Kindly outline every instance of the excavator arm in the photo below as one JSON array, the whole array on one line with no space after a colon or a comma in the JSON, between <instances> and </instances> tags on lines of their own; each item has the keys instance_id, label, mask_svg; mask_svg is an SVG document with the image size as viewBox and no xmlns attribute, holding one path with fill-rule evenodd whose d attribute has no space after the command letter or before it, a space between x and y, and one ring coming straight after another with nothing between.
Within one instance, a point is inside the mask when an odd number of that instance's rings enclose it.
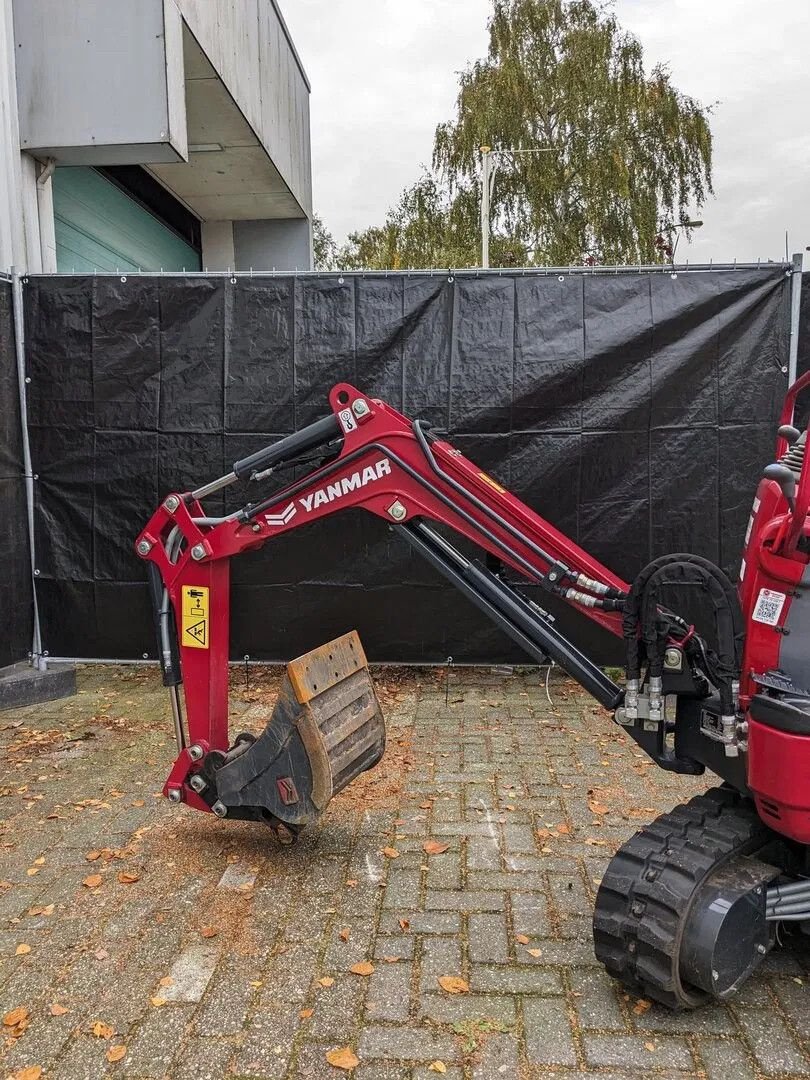
<instances>
[{"instance_id":1,"label":"excavator arm","mask_svg":"<svg viewBox=\"0 0 810 1080\"><path fill-rule=\"evenodd\" d=\"M179 751L164 789L167 798L225 817L263 821L284 844L325 809L331 797L382 757L386 731L358 635L353 631L289 663L273 713L260 736L245 732L230 740L228 719L229 559L340 510L360 507L380 518L538 663L554 660L613 714L615 722L663 768L692 774L711 769L727 782L637 833L613 857L600 884L594 920L595 954L629 989L676 1009L732 994L773 946L777 921L810 921L810 661L808 655L810 576L810 461L804 454L808 436L792 426L796 394L810 382L808 373L788 393L776 447L777 461L766 468L753 503L738 586L708 560L682 552L657 558L626 584L427 427L343 382L331 389L329 415L241 460L225 475L189 493L169 494L136 540L136 550L148 566L164 682L170 689ZM624 640L625 682L622 688L559 631L552 615L505 578L504 567ZM678 598L695 590L709 607L714 627L712 644L663 602L674 591ZM267 494L224 516L213 517L203 508L206 497L244 480ZM457 533L490 556L489 565L463 555L448 538ZM278 472L308 467L306 476L266 493Z\"/></svg>"}]
</instances>

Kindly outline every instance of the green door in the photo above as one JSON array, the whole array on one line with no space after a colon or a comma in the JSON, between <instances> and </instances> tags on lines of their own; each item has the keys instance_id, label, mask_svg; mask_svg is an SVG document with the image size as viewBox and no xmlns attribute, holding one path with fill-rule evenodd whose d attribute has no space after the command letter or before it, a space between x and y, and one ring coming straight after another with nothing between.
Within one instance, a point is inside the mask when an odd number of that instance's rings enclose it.
<instances>
[{"instance_id":1,"label":"green door","mask_svg":"<svg viewBox=\"0 0 810 1080\"><path fill-rule=\"evenodd\" d=\"M91 167L61 167L56 169L53 178L53 189L57 266L59 272L73 272L196 271L201 270L200 255L170 228L114 184Z\"/></svg>"}]
</instances>

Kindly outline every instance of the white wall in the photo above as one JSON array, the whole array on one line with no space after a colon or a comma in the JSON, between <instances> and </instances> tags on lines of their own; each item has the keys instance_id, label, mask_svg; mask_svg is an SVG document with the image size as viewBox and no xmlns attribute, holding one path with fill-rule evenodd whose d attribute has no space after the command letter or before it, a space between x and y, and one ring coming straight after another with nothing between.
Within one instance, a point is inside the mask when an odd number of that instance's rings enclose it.
<instances>
[{"instance_id":1,"label":"white wall","mask_svg":"<svg viewBox=\"0 0 810 1080\"><path fill-rule=\"evenodd\" d=\"M307 215L312 213L309 100L309 84L274 0L175 0L189 28L253 129L284 180Z\"/></svg>"}]
</instances>

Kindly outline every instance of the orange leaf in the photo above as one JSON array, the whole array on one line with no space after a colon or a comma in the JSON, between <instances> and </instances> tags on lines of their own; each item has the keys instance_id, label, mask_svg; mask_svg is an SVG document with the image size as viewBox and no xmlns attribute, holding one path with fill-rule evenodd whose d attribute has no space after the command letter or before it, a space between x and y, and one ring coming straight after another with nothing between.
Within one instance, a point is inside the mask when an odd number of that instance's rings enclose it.
<instances>
[{"instance_id":1,"label":"orange leaf","mask_svg":"<svg viewBox=\"0 0 810 1080\"><path fill-rule=\"evenodd\" d=\"M154 996L150 998L150 1002L153 1007L160 1007L166 1004L166 999L160 996Z\"/></svg>"},{"instance_id":2,"label":"orange leaf","mask_svg":"<svg viewBox=\"0 0 810 1080\"><path fill-rule=\"evenodd\" d=\"M351 966L350 971L355 974L366 977L371 975L374 971L373 965L367 961L363 961Z\"/></svg>"},{"instance_id":3,"label":"orange leaf","mask_svg":"<svg viewBox=\"0 0 810 1080\"><path fill-rule=\"evenodd\" d=\"M95 1021L90 1030L95 1037L106 1039L111 1038L114 1033L114 1029L108 1025L100 1021Z\"/></svg>"},{"instance_id":4,"label":"orange leaf","mask_svg":"<svg viewBox=\"0 0 810 1080\"><path fill-rule=\"evenodd\" d=\"M536 958L542 956L544 950L537 948L531 948L527 950L529 955Z\"/></svg>"},{"instance_id":5,"label":"orange leaf","mask_svg":"<svg viewBox=\"0 0 810 1080\"><path fill-rule=\"evenodd\" d=\"M652 1042L645 1042L644 1045L645 1049L649 1051L649 1052L653 1052L657 1049L656 1045Z\"/></svg>"},{"instance_id":6,"label":"orange leaf","mask_svg":"<svg viewBox=\"0 0 810 1080\"><path fill-rule=\"evenodd\" d=\"M52 915L55 909L55 904L51 903L42 908L40 914L47 916Z\"/></svg>"},{"instance_id":7,"label":"orange leaf","mask_svg":"<svg viewBox=\"0 0 810 1080\"><path fill-rule=\"evenodd\" d=\"M24 943L22 943L17 946L15 951L15 955L23 955L27 954L31 952L31 945Z\"/></svg>"},{"instance_id":8,"label":"orange leaf","mask_svg":"<svg viewBox=\"0 0 810 1080\"><path fill-rule=\"evenodd\" d=\"M327 988L333 985L335 980L331 977L326 976L319 980L319 985Z\"/></svg>"},{"instance_id":9,"label":"orange leaf","mask_svg":"<svg viewBox=\"0 0 810 1080\"><path fill-rule=\"evenodd\" d=\"M127 1048L123 1045L117 1045L109 1048L106 1053L107 1062L114 1063L121 1060L127 1054Z\"/></svg>"},{"instance_id":10,"label":"orange leaf","mask_svg":"<svg viewBox=\"0 0 810 1080\"><path fill-rule=\"evenodd\" d=\"M400 958L396 956L389 956L391 955L383 957L384 962L389 964L398 963Z\"/></svg>"},{"instance_id":11,"label":"orange leaf","mask_svg":"<svg viewBox=\"0 0 810 1080\"><path fill-rule=\"evenodd\" d=\"M350 934L350 928L343 928L339 933L339 937L341 941L346 942L349 940Z\"/></svg>"},{"instance_id":12,"label":"orange leaf","mask_svg":"<svg viewBox=\"0 0 810 1080\"><path fill-rule=\"evenodd\" d=\"M349 1047L342 1047L344 1048L335 1049L328 1051L325 1056L327 1061L336 1068L347 1071L353 1070L359 1063L359 1059Z\"/></svg>"},{"instance_id":13,"label":"orange leaf","mask_svg":"<svg viewBox=\"0 0 810 1080\"><path fill-rule=\"evenodd\" d=\"M355 879L347 879L345 883L347 887L353 888L357 886L357 880Z\"/></svg>"},{"instance_id":14,"label":"orange leaf","mask_svg":"<svg viewBox=\"0 0 810 1080\"><path fill-rule=\"evenodd\" d=\"M218 933L217 929L211 926L204 926L200 931L201 937L208 939L216 937Z\"/></svg>"},{"instance_id":15,"label":"orange leaf","mask_svg":"<svg viewBox=\"0 0 810 1080\"><path fill-rule=\"evenodd\" d=\"M12 1075L11 1080L39 1080L43 1075L42 1066L36 1065L26 1067Z\"/></svg>"},{"instance_id":16,"label":"orange leaf","mask_svg":"<svg viewBox=\"0 0 810 1080\"><path fill-rule=\"evenodd\" d=\"M382 850L382 854L388 858L393 859L399 857L400 853L396 848L390 847L386 847Z\"/></svg>"},{"instance_id":17,"label":"orange leaf","mask_svg":"<svg viewBox=\"0 0 810 1080\"><path fill-rule=\"evenodd\" d=\"M93 889L101 885L103 880L102 876L98 874L94 874L89 876L83 880L82 884L86 887Z\"/></svg>"},{"instance_id":18,"label":"orange leaf","mask_svg":"<svg viewBox=\"0 0 810 1080\"><path fill-rule=\"evenodd\" d=\"M441 1074L446 1074L447 1070L446 1064L440 1060L435 1060L428 1065L428 1071L435 1072Z\"/></svg>"},{"instance_id":19,"label":"orange leaf","mask_svg":"<svg viewBox=\"0 0 810 1080\"><path fill-rule=\"evenodd\" d=\"M515 939L517 943L525 945L529 944L530 938L527 936L522 934L518 934Z\"/></svg>"},{"instance_id":20,"label":"orange leaf","mask_svg":"<svg viewBox=\"0 0 810 1080\"><path fill-rule=\"evenodd\" d=\"M572 828L567 824L564 823L557 826L557 832L564 835L570 833Z\"/></svg>"},{"instance_id":21,"label":"orange leaf","mask_svg":"<svg viewBox=\"0 0 810 1080\"><path fill-rule=\"evenodd\" d=\"M92 850L85 855L86 861L92 862L98 860L101 856L102 852L99 850Z\"/></svg>"},{"instance_id":22,"label":"orange leaf","mask_svg":"<svg viewBox=\"0 0 810 1080\"><path fill-rule=\"evenodd\" d=\"M462 978L455 976L439 976L438 982L442 989L451 994L460 994L469 992L469 984Z\"/></svg>"},{"instance_id":23,"label":"orange leaf","mask_svg":"<svg viewBox=\"0 0 810 1080\"><path fill-rule=\"evenodd\" d=\"M14 1027L28 1018L29 1013L26 1007L21 1006L3 1015L3 1023L5 1026Z\"/></svg>"},{"instance_id":24,"label":"orange leaf","mask_svg":"<svg viewBox=\"0 0 810 1080\"><path fill-rule=\"evenodd\" d=\"M131 871L123 871L118 873L118 882L125 884L129 884L134 883L140 880L140 876L138 873Z\"/></svg>"},{"instance_id":25,"label":"orange leaf","mask_svg":"<svg viewBox=\"0 0 810 1080\"><path fill-rule=\"evenodd\" d=\"M299 1017L302 1019L307 1019L313 1016L314 1010L310 1008L300 1010Z\"/></svg>"},{"instance_id":26,"label":"orange leaf","mask_svg":"<svg viewBox=\"0 0 810 1080\"><path fill-rule=\"evenodd\" d=\"M400 918L399 923L400 929L404 931L410 929L410 923L408 919Z\"/></svg>"},{"instance_id":27,"label":"orange leaf","mask_svg":"<svg viewBox=\"0 0 810 1080\"><path fill-rule=\"evenodd\" d=\"M67 1014L70 1010L58 1003L53 1003L50 1007L49 1011L52 1016L61 1016Z\"/></svg>"},{"instance_id":28,"label":"orange leaf","mask_svg":"<svg viewBox=\"0 0 810 1080\"><path fill-rule=\"evenodd\" d=\"M633 1013L636 1015L641 1015L650 1009L652 1004L649 1000L643 999L639 999L636 1003L633 1009Z\"/></svg>"},{"instance_id":29,"label":"orange leaf","mask_svg":"<svg viewBox=\"0 0 810 1080\"><path fill-rule=\"evenodd\" d=\"M159 985L165 987L170 986L174 984L174 979L169 974L159 980Z\"/></svg>"},{"instance_id":30,"label":"orange leaf","mask_svg":"<svg viewBox=\"0 0 810 1080\"><path fill-rule=\"evenodd\" d=\"M437 855L446 852L449 848L449 844L440 842L435 840L428 840L423 843L423 850L429 855Z\"/></svg>"}]
</instances>

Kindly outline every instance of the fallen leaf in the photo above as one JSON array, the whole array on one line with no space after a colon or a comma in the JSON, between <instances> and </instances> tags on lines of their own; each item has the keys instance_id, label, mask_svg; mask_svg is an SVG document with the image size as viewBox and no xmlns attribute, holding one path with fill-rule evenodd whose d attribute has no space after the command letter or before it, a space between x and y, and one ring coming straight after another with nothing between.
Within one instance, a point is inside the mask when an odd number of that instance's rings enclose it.
<instances>
[{"instance_id":1,"label":"fallen leaf","mask_svg":"<svg viewBox=\"0 0 810 1080\"><path fill-rule=\"evenodd\" d=\"M166 999L160 996L152 996L150 1000L151 1005L155 1007L160 1007L166 1004Z\"/></svg>"},{"instance_id":2,"label":"fallen leaf","mask_svg":"<svg viewBox=\"0 0 810 1080\"><path fill-rule=\"evenodd\" d=\"M27 1007L21 1006L6 1013L3 1017L3 1023L5 1026L14 1027L27 1019L29 1014Z\"/></svg>"},{"instance_id":3,"label":"fallen leaf","mask_svg":"<svg viewBox=\"0 0 810 1080\"><path fill-rule=\"evenodd\" d=\"M344 942L348 942L350 935L350 928L345 928L340 930L339 935L340 940Z\"/></svg>"},{"instance_id":4,"label":"fallen leaf","mask_svg":"<svg viewBox=\"0 0 810 1080\"><path fill-rule=\"evenodd\" d=\"M355 879L348 879L345 883L347 887L353 888L357 886L357 880Z\"/></svg>"},{"instance_id":5,"label":"fallen leaf","mask_svg":"<svg viewBox=\"0 0 810 1080\"><path fill-rule=\"evenodd\" d=\"M67 1014L70 1010L58 1003L52 1003L50 1007L49 1011L52 1016L61 1016Z\"/></svg>"},{"instance_id":6,"label":"fallen leaf","mask_svg":"<svg viewBox=\"0 0 810 1080\"><path fill-rule=\"evenodd\" d=\"M204 938L209 939L217 936L218 930L211 926L204 926L200 931L200 935Z\"/></svg>"},{"instance_id":7,"label":"fallen leaf","mask_svg":"<svg viewBox=\"0 0 810 1080\"><path fill-rule=\"evenodd\" d=\"M131 884L140 880L140 876L138 873L131 871L123 871L118 873L118 882L125 884Z\"/></svg>"},{"instance_id":8,"label":"fallen leaf","mask_svg":"<svg viewBox=\"0 0 810 1080\"><path fill-rule=\"evenodd\" d=\"M108 1039L112 1037L114 1033L114 1029L108 1025L100 1021L95 1021L91 1027L91 1031L94 1036L98 1038Z\"/></svg>"},{"instance_id":9,"label":"fallen leaf","mask_svg":"<svg viewBox=\"0 0 810 1080\"><path fill-rule=\"evenodd\" d=\"M572 828L567 824L564 823L557 826L557 832L564 835L570 833Z\"/></svg>"},{"instance_id":10,"label":"fallen leaf","mask_svg":"<svg viewBox=\"0 0 810 1080\"><path fill-rule=\"evenodd\" d=\"M432 802L428 801L421 803L419 807L419 808L427 810L432 808Z\"/></svg>"},{"instance_id":11,"label":"fallen leaf","mask_svg":"<svg viewBox=\"0 0 810 1080\"><path fill-rule=\"evenodd\" d=\"M451 994L469 993L469 984L462 978L455 976L439 976L438 982L442 989Z\"/></svg>"},{"instance_id":12,"label":"fallen leaf","mask_svg":"<svg viewBox=\"0 0 810 1080\"><path fill-rule=\"evenodd\" d=\"M539 958L543 954L543 950L538 948L531 948L527 950L528 954L535 958Z\"/></svg>"},{"instance_id":13,"label":"fallen leaf","mask_svg":"<svg viewBox=\"0 0 810 1080\"><path fill-rule=\"evenodd\" d=\"M86 887L93 889L101 885L103 880L102 876L98 874L94 874L89 876L83 880L82 884Z\"/></svg>"},{"instance_id":14,"label":"fallen leaf","mask_svg":"<svg viewBox=\"0 0 810 1080\"><path fill-rule=\"evenodd\" d=\"M310 1008L300 1010L299 1017L302 1019L307 1019L313 1016L314 1010Z\"/></svg>"},{"instance_id":15,"label":"fallen leaf","mask_svg":"<svg viewBox=\"0 0 810 1080\"><path fill-rule=\"evenodd\" d=\"M99 850L92 850L85 855L85 859L90 862L97 861L101 856L102 852Z\"/></svg>"},{"instance_id":16,"label":"fallen leaf","mask_svg":"<svg viewBox=\"0 0 810 1080\"><path fill-rule=\"evenodd\" d=\"M325 1056L327 1061L336 1068L347 1071L353 1070L359 1063L359 1059L349 1047L342 1047L344 1048L335 1049L328 1051Z\"/></svg>"},{"instance_id":17,"label":"fallen leaf","mask_svg":"<svg viewBox=\"0 0 810 1080\"><path fill-rule=\"evenodd\" d=\"M43 1075L42 1066L36 1065L26 1067L19 1071L11 1075L11 1080L39 1080Z\"/></svg>"},{"instance_id":18,"label":"fallen leaf","mask_svg":"<svg viewBox=\"0 0 810 1080\"><path fill-rule=\"evenodd\" d=\"M44 857L40 857L34 860L34 865L40 866L44 865L46 861Z\"/></svg>"},{"instance_id":19,"label":"fallen leaf","mask_svg":"<svg viewBox=\"0 0 810 1080\"><path fill-rule=\"evenodd\" d=\"M383 959L384 962L389 964L398 963L400 958L396 956L384 956Z\"/></svg>"},{"instance_id":20,"label":"fallen leaf","mask_svg":"<svg viewBox=\"0 0 810 1080\"><path fill-rule=\"evenodd\" d=\"M644 1042L644 1048L650 1052L654 1052L657 1048L655 1044L651 1042Z\"/></svg>"},{"instance_id":21,"label":"fallen leaf","mask_svg":"<svg viewBox=\"0 0 810 1080\"><path fill-rule=\"evenodd\" d=\"M26 874L30 877L34 876L39 872L39 868L35 867L31 867L26 870Z\"/></svg>"},{"instance_id":22,"label":"fallen leaf","mask_svg":"<svg viewBox=\"0 0 810 1080\"><path fill-rule=\"evenodd\" d=\"M442 1060L435 1060L428 1065L428 1070L434 1072L441 1074L445 1074L447 1071L447 1066Z\"/></svg>"},{"instance_id":23,"label":"fallen leaf","mask_svg":"<svg viewBox=\"0 0 810 1080\"><path fill-rule=\"evenodd\" d=\"M517 943L524 945L529 944L530 938L527 936L522 934L518 934L515 939Z\"/></svg>"},{"instance_id":24,"label":"fallen leaf","mask_svg":"<svg viewBox=\"0 0 810 1080\"><path fill-rule=\"evenodd\" d=\"M133 800L133 801L131 805L134 807L143 807L145 804L144 800L140 799Z\"/></svg>"},{"instance_id":25,"label":"fallen leaf","mask_svg":"<svg viewBox=\"0 0 810 1080\"><path fill-rule=\"evenodd\" d=\"M354 965L349 969L353 973L362 976L370 976L374 971L373 965L367 961L363 961Z\"/></svg>"},{"instance_id":26,"label":"fallen leaf","mask_svg":"<svg viewBox=\"0 0 810 1080\"><path fill-rule=\"evenodd\" d=\"M437 855L446 852L449 848L449 844L440 842L435 840L428 840L423 843L423 850L429 855Z\"/></svg>"},{"instance_id":27,"label":"fallen leaf","mask_svg":"<svg viewBox=\"0 0 810 1080\"><path fill-rule=\"evenodd\" d=\"M400 929L404 931L410 928L410 923L408 919L400 918L399 923Z\"/></svg>"},{"instance_id":28,"label":"fallen leaf","mask_svg":"<svg viewBox=\"0 0 810 1080\"><path fill-rule=\"evenodd\" d=\"M108 1062L113 1063L121 1060L126 1054L127 1050L126 1046L120 1044L118 1045L112 1046L107 1050L106 1055Z\"/></svg>"},{"instance_id":29,"label":"fallen leaf","mask_svg":"<svg viewBox=\"0 0 810 1080\"><path fill-rule=\"evenodd\" d=\"M388 858L393 859L399 857L400 853L396 848L390 847L386 847L382 850L382 854Z\"/></svg>"},{"instance_id":30,"label":"fallen leaf","mask_svg":"<svg viewBox=\"0 0 810 1080\"><path fill-rule=\"evenodd\" d=\"M50 903L41 909L40 914L44 916L49 916L53 914L55 909L54 903Z\"/></svg>"},{"instance_id":31,"label":"fallen leaf","mask_svg":"<svg viewBox=\"0 0 810 1080\"><path fill-rule=\"evenodd\" d=\"M250 985L254 988L260 988L264 985L263 981L259 980L251 980Z\"/></svg>"},{"instance_id":32,"label":"fallen leaf","mask_svg":"<svg viewBox=\"0 0 810 1080\"><path fill-rule=\"evenodd\" d=\"M633 1009L633 1013L638 1016L641 1015L647 1011L652 1007L652 1003L648 1000L644 999L639 999L636 1003Z\"/></svg>"},{"instance_id":33,"label":"fallen leaf","mask_svg":"<svg viewBox=\"0 0 810 1080\"><path fill-rule=\"evenodd\" d=\"M16 947L15 951L15 955L23 955L27 954L31 952L31 946L26 943L21 943Z\"/></svg>"},{"instance_id":34,"label":"fallen leaf","mask_svg":"<svg viewBox=\"0 0 810 1080\"><path fill-rule=\"evenodd\" d=\"M107 950L103 948L99 948L94 954L95 958L100 961L106 960L110 956Z\"/></svg>"},{"instance_id":35,"label":"fallen leaf","mask_svg":"<svg viewBox=\"0 0 810 1080\"><path fill-rule=\"evenodd\" d=\"M159 980L159 985L165 987L170 986L174 984L174 980L172 976L168 975Z\"/></svg>"},{"instance_id":36,"label":"fallen leaf","mask_svg":"<svg viewBox=\"0 0 810 1080\"><path fill-rule=\"evenodd\" d=\"M596 802L588 802L588 808L592 814L603 815L609 812L609 807L603 804Z\"/></svg>"},{"instance_id":37,"label":"fallen leaf","mask_svg":"<svg viewBox=\"0 0 810 1080\"><path fill-rule=\"evenodd\" d=\"M331 977L326 976L319 980L319 985L327 988L333 985L335 980Z\"/></svg>"}]
</instances>

